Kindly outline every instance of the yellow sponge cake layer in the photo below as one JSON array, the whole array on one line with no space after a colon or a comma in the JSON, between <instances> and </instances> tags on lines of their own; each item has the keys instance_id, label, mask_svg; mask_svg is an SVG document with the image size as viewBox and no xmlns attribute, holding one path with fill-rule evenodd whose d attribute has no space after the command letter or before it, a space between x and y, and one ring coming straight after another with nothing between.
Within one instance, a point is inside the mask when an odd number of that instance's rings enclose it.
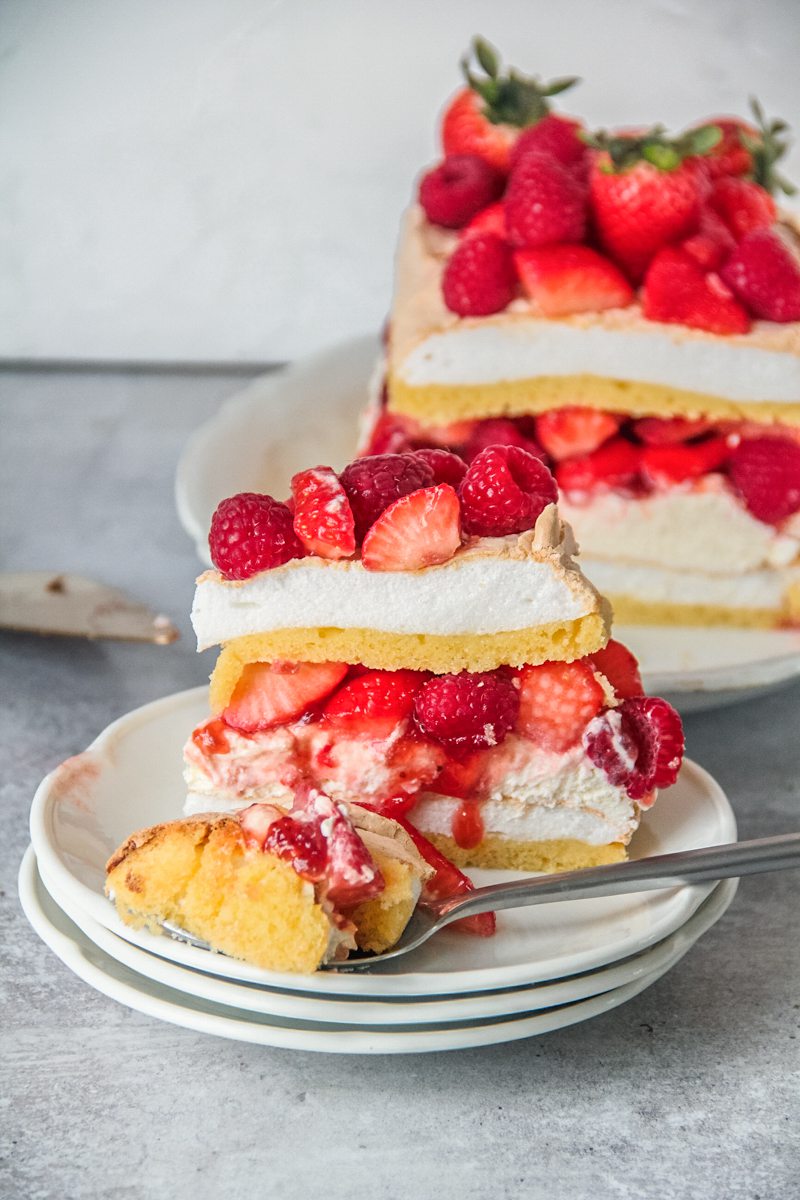
<instances>
[{"instance_id":1,"label":"yellow sponge cake layer","mask_svg":"<svg viewBox=\"0 0 800 1200\"><path fill-rule=\"evenodd\" d=\"M449 859L461 868L469 867L529 871L556 872L596 866L626 860L626 847L619 842L602 845L594 845L569 838L528 841L520 841L494 834L487 834L476 847L469 849L461 848L453 838L445 835L424 831L427 838Z\"/></svg>"},{"instance_id":2,"label":"yellow sponge cake layer","mask_svg":"<svg viewBox=\"0 0 800 1200\"><path fill-rule=\"evenodd\" d=\"M608 641L611 613L604 601L597 611L573 620L550 623L524 629L494 633L441 635L389 633L372 629L311 628L281 629L234 639L223 647L211 677L210 704L213 713L219 713L229 702L244 667L253 662L291 661L296 662L346 662L384 670L410 669L431 671L438 674L488 671L502 665L519 666L550 661L573 661L599 650Z\"/></svg>"}]
</instances>

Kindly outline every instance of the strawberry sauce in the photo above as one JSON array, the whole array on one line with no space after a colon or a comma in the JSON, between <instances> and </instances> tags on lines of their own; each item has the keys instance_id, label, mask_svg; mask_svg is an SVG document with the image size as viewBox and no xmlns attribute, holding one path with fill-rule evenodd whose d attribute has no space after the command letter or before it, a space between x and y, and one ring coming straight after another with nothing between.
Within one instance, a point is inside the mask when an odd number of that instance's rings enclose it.
<instances>
[{"instance_id":1,"label":"strawberry sauce","mask_svg":"<svg viewBox=\"0 0 800 1200\"><path fill-rule=\"evenodd\" d=\"M206 754L226 754L231 750L227 735L228 728L222 719L217 718L195 729L192 735L192 740L199 750Z\"/></svg>"},{"instance_id":2,"label":"strawberry sauce","mask_svg":"<svg viewBox=\"0 0 800 1200\"><path fill-rule=\"evenodd\" d=\"M457 845L463 849L471 849L477 846L484 838L485 830L479 804L474 802L462 801L453 816L452 829L452 835Z\"/></svg>"}]
</instances>

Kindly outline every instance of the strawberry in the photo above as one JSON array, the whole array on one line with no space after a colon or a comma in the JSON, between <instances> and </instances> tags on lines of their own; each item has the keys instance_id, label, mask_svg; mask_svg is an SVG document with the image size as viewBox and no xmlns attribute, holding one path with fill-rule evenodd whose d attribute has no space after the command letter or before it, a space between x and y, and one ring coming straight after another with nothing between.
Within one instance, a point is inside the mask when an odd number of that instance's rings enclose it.
<instances>
[{"instance_id":1,"label":"strawberry","mask_svg":"<svg viewBox=\"0 0 800 1200\"><path fill-rule=\"evenodd\" d=\"M251 663L245 666L229 704L221 716L227 725L246 733L267 729L290 721L300 716L330 693L341 682L348 670L347 664L330 662L324 663Z\"/></svg>"},{"instance_id":2,"label":"strawberry","mask_svg":"<svg viewBox=\"0 0 800 1200\"><path fill-rule=\"evenodd\" d=\"M490 233L506 240L505 209L501 200L481 210L461 231L461 238L467 238L479 234Z\"/></svg>"},{"instance_id":3,"label":"strawberry","mask_svg":"<svg viewBox=\"0 0 800 1200\"><path fill-rule=\"evenodd\" d=\"M474 798L479 790L483 776L489 762L492 748L481 749L468 754L461 754L457 757L448 757L443 769L429 789L437 794L464 799Z\"/></svg>"},{"instance_id":4,"label":"strawberry","mask_svg":"<svg viewBox=\"0 0 800 1200\"><path fill-rule=\"evenodd\" d=\"M442 227L458 229L464 226L482 210L498 199L504 189L504 175L479 156L471 154L449 155L439 164L423 176L419 189L419 201L429 221Z\"/></svg>"},{"instance_id":5,"label":"strawberry","mask_svg":"<svg viewBox=\"0 0 800 1200\"><path fill-rule=\"evenodd\" d=\"M755 127L740 118L723 116L710 118L693 128L705 128L710 127L719 129L721 136L718 142L710 150L705 158L706 165L713 179L725 176L745 176L752 170L752 155L744 144L743 137L754 138L759 134Z\"/></svg>"},{"instance_id":6,"label":"strawberry","mask_svg":"<svg viewBox=\"0 0 800 1200\"><path fill-rule=\"evenodd\" d=\"M557 461L576 456L592 453L617 432L622 418L613 414L583 407L570 407L546 412L536 418L536 429L538 438L548 455Z\"/></svg>"},{"instance_id":7,"label":"strawberry","mask_svg":"<svg viewBox=\"0 0 800 1200\"><path fill-rule=\"evenodd\" d=\"M790 322L800 320L800 238L786 226L777 226L772 229L758 229L746 235L720 271L724 281L747 307L754 316L777 322Z\"/></svg>"},{"instance_id":8,"label":"strawberry","mask_svg":"<svg viewBox=\"0 0 800 1200\"><path fill-rule=\"evenodd\" d=\"M524 434L516 422L508 418L490 418L480 422L465 446L463 453L467 462L471 462L482 450L494 445L512 445L517 446L540 458L543 458L542 450L536 442Z\"/></svg>"},{"instance_id":9,"label":"strawberry","mask_svg":"<svg viewBox=\"0 0 800 1200\"><path fill-rule=\"evenodd\" d=\"M581 660L572 663L547 662L540 665L523 667L519 673L520 697L519 715L517 725L518 732L544 749L558 753L565 752L579 741L590 720L599 712L605 701L603 689L591 667Z\"/></svg>"},{"instance_id":10,"label":"strawberry","mask_svg":"<svg viewBox=\"0 0 800 1200\"><path fill-rule=\"evenodd\" d=\"M800 509L800 445L794 440L766 436L742 440L730 455L730 480L741 496L749 512L764 523L777 524Z\"/></svg>"},{"instance_id":11,"label":"strawberry","mask_svg":"<svg viewBox=\"0 0 800 1200\"><path fill-rule=\"evenodd\" d=\"M560 489L570 495L586 495L598 490L614 490L629 492L636 489L639 482L640 450L620 436L605 443L591 454L569 459L558 464L555 470L556 479Z\"/></svg>"},{"instance_id":12,"label":"strawberry","mask_svg":"<svg viewBox=\"0 0 800 1200\"><path fill-rule=\"evenodd\" d=\"M670 418L651 417L634 421L633 432L639 440L649 446L670 445L685 442L709 432L715 427L713 422L703 419L691 419L678 417Z\"/></svg>"},{"instance_id":13,"label":"strawberry","mask_svg":"<svg viewBox=\"0 0 800 1200\"><path fill-rule=\"evenodd\" d=\"M513 170L504 199L507 235L514 247L532 247L564 242L581 242L586 230L587 208L585 187L568 168L555 159L540 153L529 153L523 157Z\"/></svg>"},{"instance_id":14,"label":"strawberry","mask_svg":"<svg viewBox=\"0 0 800 1200\"><path fill-rule=\"evenodd\" d=\"M588 147L581 137L582 123L577 119L550 113L541 118L537 123L523 130L511 148L511 165L512 171L525 155L532 153L542 153L556 159L581 177L585 176L588 163Z\"/></svg>"},{"instance_id":15,"label":"strawberry","mask_svg":"<svg viewBox=\"0 0 800 1200\"><path fill-rule=\"evenodd\" d=\"M474 890L474 886L470 879L449 860L403 816L395 818L413 840L418 851L435 873L432 878L425 883L420 900L423 905L443 900L465 895ZM496 919L494 913L483 913L454 922L451 928L479 936L492 936L496 930Z\"/></svg>"},{"instance_id":16,"label":"strawberry","mask_svg":"<svg viewBox=\"0 0 800 1200\"><path fill-rule=\"evenodd\" d=\"M456 491L448 484L436 484L401 497L388 507L378 518L365 536L362 548L362 564L368 571L406 571L439 564L451 559L461 544L461 511Z\"/></svg>"},{"instance_id":17,"label":"strawberry","mask_svg":"<svg viewBox=\"0 0 800 1200\"><path fill-rule=\"evenodd\" d=\"M776 165L788 150L787 125L782 119L768 119L759 101L753 97L749 102L756 124L751 124L737 117L721 117L702 123L704 127L716 127L721 133L720 139L707 153L705 161L713 179L725 176L748 176L772 194L779 189L791 195L794 189L776 172Z\"/></svg>"},{"instance_id":18,"label":"strawberry","mask_svg":"<svg viewBox=\"0 0 800 1200\"><path fill-rule=\"evenodd\" d=\"M680 248L693 259L698 266L707 271L718 269L735 247L736 242L729 228L713 209L703 206L700 212L697 230L688 238L679 243Z\"/></svg>"},{"instance_id":19,"label":"strawberry","mask_svg":"<svg viewBox=\"0 0 800 1200\"><path fill-rule=\"evenodd\" d=\"M293 524L295 533L308 552L324 558L335 559L351 557L355 552L354 518L347 496L335 472L329 467L322 466L298 473L292 478L291 485L294 508Z\"/></svg>"},{"instance_id":20,"label":"strawberry","mask_svg":"<svg viewBox=\"0 0 800 1200\"><path fill-rule=\"evenodd\" d=\"M599 151L590 170L590 192L595 227L604 248L635 282L639 282L656 252L664 246L690 236L697 227L704 189L695 164L686 162L686 158L702 154L718 137L704 128L670 140L657 128L641 136L612 136L598 134L587 140Z\"/></svg>"},{"instance_id":21,"label":"strawberry","mask_svg":"<svg viewBox=\"0 0 800 1200\"><path fill-rule=\"evenodd\" d=\"M756 183L743 179L731 177L723 177L715 181L708 202L709 207L716 213L730 231L736 241L740 241L745 235L755 229L771 226L777 218L777 209L774 199L766 190Z\"/></svg>"},{"instance_id":22,"label":"strawberry","mask_svg":"<svg viewBox=\"0 0 800 1200\"><path fill-rule=\"evenodd\" d=\"M325 704L322 715L325 722L348 733L378 739L388 738L401 723L411 717L415 692L428 677L423 673L407 670L392 671L368 671L355 677L336 691Z\"/></svg>"},{"instance_id":23,"label":"strawberry","mask_svg":"<svg viewBox=\"0 0 800 1200\"><path fill-rule=\"evenodd\" d=\"M647 272L643 292L643 313L649 320L681 324L719 334L747 333L751 323L748 314L719 276L714 273L706 273L681 249L666 246L656 254Z\"/></svg>"},{"instance_id":24,"label":"strawberry","mask_svg":"<svg viewBox=\"0 0 800 1200\"><path fill-rule=\"evenodd\" d=\"M644 479L654 487L667 487L700 477L721 467L730 456L730 447L726 438L718 437L694 444L677 444L645 447L641 455L641 468Z\"/></svg>"},{"instance_id":25,"label":"strawberry","mask_svg":"<svg viewBox=\"0 0 800 1200\"><path fill-rule=\"evenodd\" d=\"M447 308L461 316L477 316L488 315L506 308L515 295L517 281L510 250L505 241L496 235L489 233L463 239L453 252L445 268L442 280L443 297Z\"/></svg>"},{"instance_id":26,"label":"strawberry","mask_svg":"<svg viewBox=\"0 0 800 1200\"><path fill-rule=\"evenodd\" d=\"M618 699L622 700L643 694L643 687L637 659L627 647L614 639L610 639L604 648L587 657L596 670L603 674L612 686Z\"/></svg>"},{"instance_id":27,"label":"strawberry","mask_svg":"<svg viewBox=\"0 0 800 1200\"><path fill-rule=\"evenodd\" d=\"M398 454L410 449L413 443L413 439L409 429L408 419L383 411L375 423L366 446L362 452L364 456L375 456L389 453Z\"/></svg>"},{"instance_id":28,"label":"strawberry","mask_svg":"<svg viewBox=\"0 0 800 1200\"><path fill-rule=\"evenodd\" d=\"M271 826L285 815L283 811L268 803L254 803L239 811L238 820L246 842L253 847L262 851Z\"/></svg>"},{"instance_id":29,"label":"strawberry","mask_svg":"<svg viewBox=\"0 0 800 1200\"><path fill-rule=\"evenodd\" d=\"M273 826L268 835L265 848L286 857L297 872L302 874L298 860L298 848L302 854L304 847L297 835L299 829L304 829L315 847L322 840L326 855L324 874L326 899L338 907L351 907L374 897L384 890L385 884L382 876L367 848L340 807L322 792L312 789L305 807L293 810L291 814Z\"/></svg>"},{"instance_id":30,"label":"strawberry","mask_svg":"<svg viewBox=\"0 0 800 1200\"><path fill-rule=\"evenodd\" d=\"M509 169L510 151L520 129L534 125L545 117L549 110L548 98L565 90L577 81L572 77L544 83L536 78L526 77L513 69L502 75L496 50L483 39L475 38L471 47L485 76L475 75L466 56L462 63L462 70L468 85L454 96L444 113L442 128L442 142L446 154L476 154L504 172Z\"/></svg>"},{"instance_id":31,"label":"strawberry","mask_svg":"<svg viewBox=\"0 0 800 1200\"><path fill-rule=\"evenodd\" d=\"M587 246L572 244L561 244L518 250L514 253L514 263L524 291L544 316L556 316L628 306L634 299L633 290L625 277L611 261Z\"/></svg>"}]
</instances>

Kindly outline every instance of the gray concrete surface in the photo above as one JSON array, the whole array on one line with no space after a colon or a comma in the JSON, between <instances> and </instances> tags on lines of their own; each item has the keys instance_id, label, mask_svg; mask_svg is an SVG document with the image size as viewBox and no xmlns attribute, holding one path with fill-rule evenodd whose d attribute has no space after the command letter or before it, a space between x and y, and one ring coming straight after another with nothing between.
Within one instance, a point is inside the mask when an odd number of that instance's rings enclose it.
<instances>
[{"instance_id":1,"label":"gray concrete surface","mask_svg":"<svg viewBox=\"0 0 800 1200\"><path fill-rule=\"evenodd\" d=\"M624 1007L592 1022L540 1038L489 1049L418 1057L342 1058L266 1049L201 1036L131 1012L85 987L38 941L18 908L15 873L26 845L29 800L45 771L85 746L107 722L142 702L203 681L209 662L194 655L187 618L197 563L175 516L171 478L185 437L241 382L232 378L45 374L0 375L2 567L77 569L130 589L175 619L185 637L171 649L82 644L0 633L3 836L0 840L0 916L2 1033L0 1102L0 1195L5 1200L120 1200L257 1197L387 1198L601 1200L782 1200L800 1195L800 940L798 934L800 875L745 879L732 909L676 969ZM733 799L743 838L800 828L800 687L755 703L695 716L687 722L689 752L715 774Z\"/></svg>"}]
</instances>

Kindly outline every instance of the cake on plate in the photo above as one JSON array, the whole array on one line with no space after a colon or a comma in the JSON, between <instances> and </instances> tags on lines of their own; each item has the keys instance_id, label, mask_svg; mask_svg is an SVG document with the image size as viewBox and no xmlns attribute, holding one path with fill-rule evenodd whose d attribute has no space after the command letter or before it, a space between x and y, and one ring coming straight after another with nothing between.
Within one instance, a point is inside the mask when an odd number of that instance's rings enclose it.
<instances>
[{"instance_id":1,"label":"cake on plate","mask_svg":"<svg viewBox=\"0 0 800 1200\"><path fill-rule=\"evenodd\" d=\"M352 805L346 809L315 789L307 788L297 795L291 813L266 804L254 804L233 815L206 813L161 824L132 834L108 860L106 889L125 923L157 929L165 921L208 943L213 949L264 968L278 971L311 972L329 962L344 961L353 950L381 952L396 944L416 905L423 887L433 874L416 849L413 840L395 821Z\"/></svg>"},{"instance_id":2,"label":"cake on plate","mask_svg":"<svg viewBox=\"0 0 800 1200\"><path fill-rule=\"evenodd\" d=\"M363 805L400 820L438 875L439 891L469 886L452 865L556 870L621 860L643 810L677 777L683 744L679 717L665 701L644 695L635 660L625 648L609 639L609 608L578 569L571 532L558 515L554 477L538 458L519 446L486 446L469 465L444 449L361 457L340 472L322 466L295 475L288 504L251 492L222 501L212 520L209 542L215 568L199 578L192 617L200 648L222 646L210 681L210 715L191 733L184 751L188 814L213 809L233 813L255 801L289 809L298 786L318 787L338 803Z\"/></svg>"},{"instance_id":3,"label":"cake on plate","mask_svg":"<svg viewBox=\"0 0 800 1200\"><path fill-rule=\"evenodd\" d=\"M384 370L366 421L362 449L366 454L442 445L469 460L489 442L521 446L543 458L558 478L562 514L574 526L587 574L611 600L619 620L773 626L800 620L800 243L796 219L777 208L772 192L784 185L774 166L786 147L785 126L755 107L755 125L735 118L710 118L672 138L661 129L590 134L579 120L551 111L549 98L574 81L542 82L502 71L492 47L476 42L481 72L466 66L467 86L448 103L442 126L444 158L424 175L401 230Z\"/></svg>"}]
</instances>

